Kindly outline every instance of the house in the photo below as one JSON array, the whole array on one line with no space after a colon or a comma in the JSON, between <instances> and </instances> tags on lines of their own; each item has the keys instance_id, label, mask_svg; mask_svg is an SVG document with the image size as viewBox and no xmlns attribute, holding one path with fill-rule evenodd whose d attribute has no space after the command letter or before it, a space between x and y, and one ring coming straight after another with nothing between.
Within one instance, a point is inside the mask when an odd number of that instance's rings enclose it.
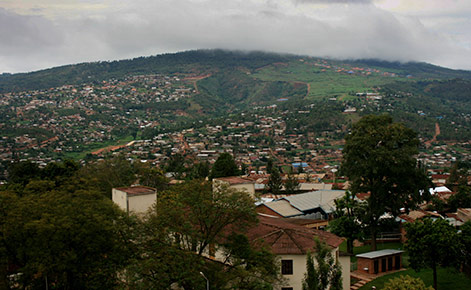
<instances>
[{"instance_id":1,"label":"house","mask_svg":"<svg viewBox=\"0 0 471 290\"><path fill-rule=\"evenodd\" d=\"M397 219L396 220L400 222L400 238L401 242L405 242L407 240L406 235L406 231L403 225L406 223L410 223L427 218L436 219L443 219L443 217L439 214L435 212L427 211L419 209L411 211L408 213L399 215Z\"/></svg>"},{"instance_id":2,"label":"house","mask_svg":"<svg viewBox=\"0 0 471 290\"><path fill-rule=\"evenodd\" d=\"M301 290L305 272L306 272L306 264L307 252L316 252L316 246L315 237L327 244L332 250L332 255L340 264L342 268L343 289L350 289L350 256L344 256L339 254L339 246L343 241L343 239L331 233L301 226L289 222L284 219L262 214L259 214L259 223L247 232L247 236L252 243L270 247L273 253L277 255L281 262L281 274L286 281L283 286L275 287L275 289L284 290Z\"/></svg>"},{"instance_id":3,"label":"house","mask_svg":"<svg viewBox=\"0 0 471 290\"><path fill-rule=\"evenodd\" d=\"M458 208L456 213L458 218L462 220L464 222L471 221L471 208Z\"/></svg>"},{"instance_id":4,"label":"house","mask_svg":"<svg viewBox=\"0 0 471 290\"><path fill-rule=\"evenodd\" d=\"M231 188L244 191L248 193L250 196L255 197L255 183L256 182L251 179L244 177L234 176L230 176L232 177L226 177L214 178L213 181L213 188L218 186L225 185Z\"/></svg>"},{"instance_id":5,"label":"house","mask_svg":"<svg viewBox=\"0 0 471 290\"><path fill-rule=\"evenodd\" d=\"M112 188L112 198L113 202L119 206L123 210L128 213L141 214L145 214L152 206L156 202L157 196L156 189L154 188L143 186L134 186L130 187Z\"/></svg>"},{"instance_id":6,"label":"house","mask_svg":"<svg viewBox=\"0 0 471 290\"><path fill-rule=\"evenodd\" d=\"M389 249L374 251L356 255L357 261L358 271L361 272L371 274L377 274L395 270L401 269L402 265L402 255L403 251L399 250Z\"/></svg>"},{"instance_id":7,"label":"house","mask_svg":"<svg viewBox=\"0 0 471 290\"><path fill-rule=\"evenodd\" d=\"M312 219L321 219L328 220L330 216L335 210L335 200L344 196L346 191L340 190L320 190L301 194L286 196L276 200L262 204L257 207L257 212L263 213L275 216L284 217L300 217Z\"/></svg>"}]
</instances>

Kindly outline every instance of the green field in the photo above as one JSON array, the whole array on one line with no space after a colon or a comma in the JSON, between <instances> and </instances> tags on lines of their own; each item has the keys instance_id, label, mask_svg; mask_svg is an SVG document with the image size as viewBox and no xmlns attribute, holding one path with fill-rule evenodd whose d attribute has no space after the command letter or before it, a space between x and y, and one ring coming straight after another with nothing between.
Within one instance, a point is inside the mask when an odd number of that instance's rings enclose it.
<instances>
[{"instance_id":1,"label":"green field","mask_svg":"<svg viewBox=\"0 0 471 290\"><path fill-rule=\"evenodd\" d=\"M367 75L353 74L348 74L344 72L339 73L334 70L326 70L324 71L320 68L311 64L297 61L293 61L283 65L272 65L257 71L253 76L259 79L267 81L282 81L303 82L310 85L310 90L307 98L313 98L337 96L348 99L355 98L354 93L367 91L371 92L372 88L400 80L407 81L404 78L384 76L376 74Z\"/></svg>"}]
</instances>

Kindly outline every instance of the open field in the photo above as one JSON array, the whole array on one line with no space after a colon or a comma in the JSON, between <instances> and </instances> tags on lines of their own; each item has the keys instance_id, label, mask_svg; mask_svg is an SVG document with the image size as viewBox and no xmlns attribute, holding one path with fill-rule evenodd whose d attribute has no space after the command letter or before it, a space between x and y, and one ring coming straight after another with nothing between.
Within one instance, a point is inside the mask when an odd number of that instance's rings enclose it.
<instances>
[{"instance_id":1,"label":"open field","mask_svg":"<svg viewBox=\"0 0 471 290\"><path fill-rule=\"evenodd\" d=\"M386 76L375 74L368 75L354 74L350 74L344 71L340 72L333 70L326 70L313 65L309 63L305 63L297 61L293 61L283 65L275 65L269 66L257 71L253 76L259 79L269 81L284 81L303 82L310 85L310 90L307 98L314 98L336 96L349 99L355 98L355 96L349 95L358 92L372 91L374 87L400 80L406 81L406 79L397 77Z\"/></svg>"}]
</instances>

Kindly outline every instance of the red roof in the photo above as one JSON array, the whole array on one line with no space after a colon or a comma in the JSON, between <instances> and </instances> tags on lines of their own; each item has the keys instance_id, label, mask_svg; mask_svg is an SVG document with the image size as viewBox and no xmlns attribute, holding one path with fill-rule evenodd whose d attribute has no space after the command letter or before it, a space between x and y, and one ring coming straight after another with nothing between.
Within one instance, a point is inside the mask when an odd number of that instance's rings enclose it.
<instances>
[{"instance_id":1,"label":"red roof","mask_svg":"<svg viewBox=\"0 0 471 290\"><path fill-rule=\"evenodd\" d=\"M263 215L259 215L259 223L248 231L247 235L251 241L270 246L274 254L305 254L309 251L314 252L316 247L315 237L324 242L331 248L337 248L343 241L343 239L331 233L324 231L308 228L284 221L284 219L271 217Z\"/></svg>"},{"instance_id":2,"label":"red roof","mask_svg":"<svg viewBox=\"0 0 471 290\"><path fill-rule=\"evenodd\" d=\"M129 195L138 195L151 194L156 193L156 189L154 188L143 186L134 186L132 187L126 187L116 188L114 189L119 190L125 192Z\"/></svg>"}]
</instances>

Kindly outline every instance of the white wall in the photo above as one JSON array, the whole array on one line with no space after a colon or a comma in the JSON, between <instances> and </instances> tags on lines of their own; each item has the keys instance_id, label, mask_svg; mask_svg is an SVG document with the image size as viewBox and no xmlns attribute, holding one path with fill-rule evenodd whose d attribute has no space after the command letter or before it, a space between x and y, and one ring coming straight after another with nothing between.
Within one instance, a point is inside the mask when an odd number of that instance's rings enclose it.
<instances>
[{"instance_id":1,"label":"white wall","mask_svg":"<svg viewBox=\"0 0 471 290\"><path fill-rule=\"evenodd\" d=\"M126 199L127 193L113 188L112 191L112 201L119 206L122 210L127 212L127 197Z\"/></svg>"},{"instance_id":2,"label":"white wall","mask_svg":"<svg viewBox=\"0 0 471 290\"><path fill-rule=\"evenodd\" d=\"M234 185L230 185L230 188L232 188L243 191L247 192L253 198L255 198L255 185L253 184L236 184Z\"/></svg>"},{"instance_id":3,"label":"white wall","mask_svg":"<svg viewBox=\"0 0 471 290\"><path fill-rule=\"evenodd\" d=\"M280 259L280 266L281 264L281 260L293 260L293 275L283 275L283 277L286 281L282 287L293 287L293 290L302 290L302 281L304 278L304 274L306 271L306 255L279 255ZM274 289L281 289L281 286L279 286ZM281 273L281 268L280 271Z\"/></svg>"},{"instance_id":4,"label":"white wall","mask_svg":"<svg viewBox=\"0 0 471 290\"><path fill-rule=\"evenodd\" d=\"M128 196L128 200L129 210L130 213L143 214L147 212L152 206L156 201L156 197L157 197L156 193L152 193L154 194L136 195L132 195Z\"/></svg>"},{"instance_id":5,"label":"white wall","mask_svg":"<svg viewBox=\"0 0 471 290\"><path fill-rule=\"evenodd\" d=\"M279 255L281 265L281 260L293 260L293 275L283 275L286 281L284 285L275 287L276 290L280 289L283 287L293 287L293 290L302 290L302 283L306 269L306 259L307 255ZM339 262L342 268L343 290L350 290L350 256L338 256L338 248L332 252L332 255L339 257Z\"/></svg>"}]
</instances>

